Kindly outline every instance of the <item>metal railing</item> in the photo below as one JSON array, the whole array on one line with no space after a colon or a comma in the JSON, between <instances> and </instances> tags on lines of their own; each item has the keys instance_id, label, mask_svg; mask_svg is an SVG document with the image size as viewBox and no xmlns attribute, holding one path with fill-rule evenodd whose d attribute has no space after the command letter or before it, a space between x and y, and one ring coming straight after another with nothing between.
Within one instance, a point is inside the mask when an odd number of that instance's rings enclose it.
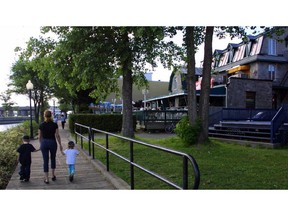
<instances>
[{"instance_id":1,"label":"metal railing","mask_svg":"<svg viewBox=\"0 0 288 216\"><path fill-rule=\"evenodd\" d=\"M97 147L106 150L106 168L109 173L110 169L110 154L115 156L130 164L130 184L132 191L135 187L134 182L134 167L135 167L154 177L167 184L177 189L188 189L188 161L191 165L194 173L194 183L192 187L194 189L198 189L200 182L200 173L198 165L195 159L189 154L184 153L177 151L154 145L133 139L125 137L108 132L89 127L81 124L75 123L75 127L74 131L76 135L76 143L78 143L78 135L80 138L80 145L83 150L83 139L87 140L88 144L88 152L90 157L92 155L93 160L95 157L95 147ZM134 144L142 145L154 149L181 157L182 157L182 186L177 184L158 174L154 172L149 170L142 166L134 162ZM119 138L123 140L129 141L130 150L130 154L129 159L109 149L109 136L115 137ZM95 142L95 132L105 134L106 138L105 146Z\"/></svg>"},{"instance_id":2,"label":"metal railing","mask_svg":"<svg viewBox=\"0 0 288 216\"><path fill-rule=\"evenodd\" d=\"M274 143L278 141L276 135L276 133L279 129L283 123L285 119L285 112L283 107L281 107L275 115L271 121L271 130L270 137L271 143Z\"/></svg>"},{"instance_id":3,"label":"metal railing","mask_svg":"<svg viewBox=\"0 0 288 216\"><path fill-rule=\"evenodd\" d=\"M238 108L223 108L222 111L222 115L221 120L238 121L250 121L257 117L256 115L259 113L265 113L265 118L260 119L258 120L267 121L271 121L274 116L277 112L277 110L275 109L256 109Z\"/></svg>"}]
</instances>

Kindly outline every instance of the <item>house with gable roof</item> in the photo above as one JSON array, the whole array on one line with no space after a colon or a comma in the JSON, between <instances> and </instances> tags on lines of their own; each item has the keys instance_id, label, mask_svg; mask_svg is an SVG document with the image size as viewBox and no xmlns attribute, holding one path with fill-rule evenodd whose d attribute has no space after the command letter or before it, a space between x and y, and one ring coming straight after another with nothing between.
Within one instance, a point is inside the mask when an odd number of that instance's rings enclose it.
<instances>
[{"instance_id":1,"label":"house with gable roof","mask_svg":"<svg viewBox=\"0 0 288 216\"><path fill-rule=\"evenodd\" d=\"M237 44L233 43L229 43L225 50L215 50L213 56L212 75L214 79L214 86L226 84L226 107L241 108L273 108L275 109L288 104L288 28L285 28L285 33L279 36L275 34L262 33L255 36L248 36L246 40Z\"/></svg>"}]
</instances>

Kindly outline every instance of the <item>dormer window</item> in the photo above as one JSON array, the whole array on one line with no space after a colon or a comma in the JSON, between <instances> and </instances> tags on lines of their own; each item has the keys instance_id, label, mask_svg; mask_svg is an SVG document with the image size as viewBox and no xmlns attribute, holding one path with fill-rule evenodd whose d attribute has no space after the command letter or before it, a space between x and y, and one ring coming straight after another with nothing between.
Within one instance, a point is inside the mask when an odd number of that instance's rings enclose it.
<instances>
[{"instance_id":1,"label":"dormer window","mask_svg":"<svg viewBox=\"0 0 288 216\"><path fill-rule=\"evenodd\" d=\"M268 43L268 55L276 55L276 40L272 38L269 38Z\"/></svg>"}]
</instances>

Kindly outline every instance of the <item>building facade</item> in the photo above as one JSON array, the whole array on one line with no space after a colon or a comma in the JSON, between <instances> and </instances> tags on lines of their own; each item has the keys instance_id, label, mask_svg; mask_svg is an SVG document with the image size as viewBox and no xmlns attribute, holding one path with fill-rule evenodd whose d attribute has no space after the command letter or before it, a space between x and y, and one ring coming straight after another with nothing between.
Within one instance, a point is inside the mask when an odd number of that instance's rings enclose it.
<instances>
[{"instance_id":1,"label":"building facade","mask_svg":"<svg viewBox=\"0 0 288 216\"><path fill-rule=\"evenodd\" d=\"M238 44L229 43L226 49L222 50L215 50L214 55L212 69L212 75L214 79L214 86L221 85L226 85L227 91L225 107L242 108L278 108L288 103L288 28L284 28L285 32L279 36L275 33L264 33L254 36L248 36L246 40Z\"/></svg>"}]
</instances>

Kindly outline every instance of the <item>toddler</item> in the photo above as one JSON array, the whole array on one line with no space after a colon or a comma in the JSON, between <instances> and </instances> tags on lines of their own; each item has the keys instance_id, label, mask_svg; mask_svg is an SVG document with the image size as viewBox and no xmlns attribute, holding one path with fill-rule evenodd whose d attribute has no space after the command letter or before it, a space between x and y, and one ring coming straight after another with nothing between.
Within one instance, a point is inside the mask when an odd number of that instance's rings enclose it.
<instances>
[{"instance_id":1,"label":"toddler","mask_svg":"<svg viewBox=\"0 0 288 216\"><path fill-rule=\"evenodd\" d=\"M68 149L66 149L63 151L63 155L66 155L66 164L68 165L69 181L72 182L74 178L75 168L76 157L79 153L80 152L76 149L74 149L75 145L76 144L72 141L69 141L68 144Z\"/></svg>"}]
</instances>

